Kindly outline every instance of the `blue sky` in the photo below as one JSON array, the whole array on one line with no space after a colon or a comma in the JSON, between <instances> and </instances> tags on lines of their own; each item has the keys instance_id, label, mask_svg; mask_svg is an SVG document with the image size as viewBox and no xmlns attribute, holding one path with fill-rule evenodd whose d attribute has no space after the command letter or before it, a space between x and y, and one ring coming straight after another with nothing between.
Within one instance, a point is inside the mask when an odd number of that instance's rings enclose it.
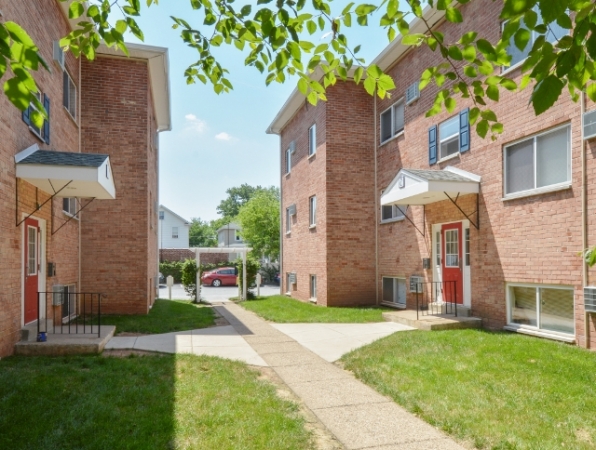
<instances>
[{"instance_id":1,"label":"blue sky","mask_svg":"<svg viewBox=\"0 0 596 450\"><path fill-rule=\"evenodd\" d=\"M197 59L197 52L185 46L179 36L179 31L172 29L170 15L182 17L198 27L198 14L189 7L189 0L162 0L159 5L144 10L139 22L145 34L145 44L169 47L172 124L172 131L160 133L160 203L189 220L194 217L210 220L218 218L216 207L226 195L226 189L245 183L264 186L279 185L279 136L267 135L265 131L294 88L296 80L289 80L284 84L265 85L265 77L255 69L243 66L244 56L234 48L220 47L217 54L223 66L229 69L234 90L227 94L216 95L210 85L187 85L183 73L186 67ZM377 26L354 28L349 40L362 45L361 55L369 62L388 44L385 33ZM314 42L320 41L320 36L316 34L310 38ZM131 35L127 40L136 41Z\"/></svg>"}]
</instances>

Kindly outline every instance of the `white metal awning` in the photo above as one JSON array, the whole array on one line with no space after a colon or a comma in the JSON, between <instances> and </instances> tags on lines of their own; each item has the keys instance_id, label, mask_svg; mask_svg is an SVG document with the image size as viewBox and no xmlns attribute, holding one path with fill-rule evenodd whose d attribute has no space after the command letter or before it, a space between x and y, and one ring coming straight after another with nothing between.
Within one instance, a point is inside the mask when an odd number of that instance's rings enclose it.
<instances>
[{"instance_id":1,"label":"white metal awning","mask_svg":"<svg viewBox=\"0 0 596 450\"><path fill-rule=\"evenodd\" d=\"M477 175L450 166L442 170L431 170L401 169L397 175L385 191L381 198L381 205L425 205L448 199L467 194L478 194L481 177Z\"/></svg>"},{"instance_id":2,"label":"white metal awning","mask_svg":"<svg viewBox=\"0 0 596 450\"><path fill-rule=\"evenodd\" d=\"M55 197L68 197L106 199L112 199L116 198L115 188L109 156L107 155L67 152L41 150L35 145L15 155L16 169L16 177L23 179L47 193Z\"/></svg>"}]
</instances>

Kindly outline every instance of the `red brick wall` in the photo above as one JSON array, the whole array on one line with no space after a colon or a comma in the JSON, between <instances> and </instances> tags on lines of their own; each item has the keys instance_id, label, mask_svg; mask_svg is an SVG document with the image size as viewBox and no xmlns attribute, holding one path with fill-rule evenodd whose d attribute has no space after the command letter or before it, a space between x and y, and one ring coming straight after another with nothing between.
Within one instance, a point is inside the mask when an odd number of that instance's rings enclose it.
<instances>
[{"instance_id":1,"label":"red brick wall","mask_svg":"<svg viewBox=\"0 0 596 450\"><path fill-rule=\"evenodd\" d=\"M72 120L62 104L62 71L52 60L52 41L65 35L69 30L68 24L55 1L35 0L19 2L1 0L0 5L4 21L14 21L23 26L37 44L43 57L51 66L51 72L41 69L33 75L41 91L49 96L51 103L51 144L46 145L31 132L23 121L21 113L4 96L0 95L0 253L0 277L3 281L3 288L0 294L0 357L11 354L15 343L19 340L22 323L22 277L24 249L23 244L23 225L16 227L16 217L20 220L36 210L36 203L40 204L50 197L47 193L41 192L25 181L16 181L14 155L34 144L38 144L40 148L63 151L79 151L79 131L77 123ZM51 290L53 284L78 284L78 221L72 221L52 236L52 206L54 213L54 228L58 228L66 218L62 210L62 199L55 199L36 212L33 217L46 221L45 251L46 261L56 263L57 277L47 278L46 290ZM79 64L71 55L67 55L66 65L75 83L79 87ZM16 206L17 183L19 202Z\"/></svg>"},{"instance_id":2,"label":"red brick wall","mask_svg":"<svg viewBox=\"0 0 596 450\"><path fill-rule=\"evenodd\" d=\"M187 259L196 259L195 251L188 249L159 249L160 262L167 261L183 261ZM224 262L228 261L229 254L207 253L201 253L200 260L202 264L210 264Z\"/></svg>"},{"instance_id":3,"label":"red brick wall","mask_svg":"<svg viewBox=\"0 0 596 450\"><path fill-rule=\"evenodd\" d=\"M150 193L153 203L157 191L155 169L156 152L151 150L148 135L152 120L147 61L100 56L93 62L82 61L82 110L82 147L84 152L109 154L116 188L116 200L96 201L85 210L82 219L82 286L85 291L107 293L104 311L108 313L133 314L146 314L154 296L154 286L151 279L157 272L157 245L154 220L151 230L150 212L155 216L155 207L151 208L149 203Z\"/></svg>"}]
</instances>

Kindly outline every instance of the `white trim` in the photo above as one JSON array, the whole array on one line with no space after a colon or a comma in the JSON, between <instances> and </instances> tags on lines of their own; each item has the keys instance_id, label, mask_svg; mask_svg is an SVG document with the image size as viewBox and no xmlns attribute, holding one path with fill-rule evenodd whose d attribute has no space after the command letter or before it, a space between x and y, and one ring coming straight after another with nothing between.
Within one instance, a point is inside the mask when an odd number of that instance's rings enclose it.
<instances>
[{"instance_id":1,"label":"white trim","mask_svg":"<svg viewBox=\"0 0 596 450\"><path fill-rule=\"evenodd\" d=\"M383 111L379 115L379 136L382 140L382 134L383 126L382 117L387 111L391 111L391 136L385 140L381 141L379 145L382 145L396 137L401 134L405 131L405 97L401 97L390 106ZM404 120L403 127L399 130L395 131L395 116L394 109L400 105L403 107L403 112Z\"/></svg>"},{"instance_id":2,"label":"white trim","mask_svg":"<svg viewBox=\"0 0 596 450\"><path fill-rule=\"evenodd\" d=\"M317 152L317 142L316 127L316 123L314 123L308 130L308 153L309 157L315 155ZM312 153L311 151L312 148Z\"/></svg>"},{"instance_id":3,"label":"white trim","mask_svg":"<svg viewBox=\"0 0 596 450\"><path fill-rule=\"evenodd\" d=\"M286 176L290 174L291 173L292 161L292 157L291 159L292 152L290 147L288 147L285 152L285 172Z\"/></svg>"},{"instance_id":4,"label":"white trim","mask_svg":"<svg viewBox=\"0 0 596 450\"><path fill-rule=\"evenodd\" d=\"M572 182L567 182L554 185L547 186L540 188L529 190L521 191L514 194L510 194L505 196L500 200L504 201L508 201L517 199L521 198L530 197L542 194L561 191L569 189L572 187Z\"/></svg>"},{"instance_id":5,"label":"white trim","mask_svg":"<svg viewBox=\"0 0 596 450\"><path fill-rule=\"evenodd\" d=\"M312 195L314 196L309 197L309 227L311 228L316 227L317 200L316 195Z\"/></svg>"},{"instance_id":6,"label":"white trim","mask_svg":"<svg viewBox=\"0 0 596 450\"><path fill-rule=\"evenodd\" d=\"M379 147L383 146L396 139L405 134L405 127L402 131L396 134L389 139L386 140L381 143L379 143Z\"/></svg>"},{"instance_id":7,"label":"white trim","mask_svg":"<svg viewBox=\"0 0 596 450\"><path fill-rule=\"evenodd\" d=\"M408 286L406 277L381 275L381 303L386 304L390 304L402 309L405 309L407 306L407 302ZM384 300L384 279L393 279L393 296L394 300L399 298L399 284L398 280L402 280L404 285L404 293L403 304L396 301L390 302Z\"/></svg>"},{"instance_id":8,"label":"white trim","mask_svg":"<svg viewBox=\"0 0 596 450\"><path fill-rule=\"evenodd\" d=\"M382 224L386 224L391 223L404 221L405 219L405 215L400 217L390 219L382 220L378 223Z\"/></svg>"},{"instance_id":9,"label":"white trim","mask_svg":"<svg viewBox=\"0 0 596 450\"><path fill-rule=\"evenodd\" d=\"M459 113L441 122L437 126L437 154L438 158L437 163L443 162L453 158L458 155L459 157L461 144L460 141L460 136L461 132L460 127L460 115ZM457 152L444 156L443 157L441 151L443 142L444 143L447 141L452 141L455 136L458 143L457 148ZM441 140L441 134L440 130L442 125L449 122L457 122L457 127L456 132Z\"/></svg>"},{"instance_id":10,"label":"white trim","mask_svg":"<svg viewBox=\"0 0 596 450\"><path fill-rule=\"evenodd\" d=\"M441 159L437 160L437 163L443 163L448 161L459 157L461 153L457 152L447 156Z\"/></svg>"},{"instance_id":11,"label":"white trim","mask_svg":"<svg viewBox=\"0 0 596 450\"><path fill-rule=\"evenodd\" d=\"M46 275L47 259L47 225L45 220L33 215L30 218L38 221L38 225L40 229L41 246L39 246L41 251L40 253L38 277L38 291L42 292L46 290L47 274ZM20 214L23 221L21 225L21 244L20 248L21 254L21 304L20 325L22 328L25 324L25 274L27 259L24 246L27 227L24 220L28 216L24 212ZM44 310L41 314L43 319L45 317Z\"/></svg>"},{"instance_id":12,"label":"white trim","mask_svg":"<svg viewBox=\"0 0 596 450\"><path fill-rule=\"evenodd\" d=\"M505 330L538 337L570 343L575 343L576 339L574 335L565 334L561 334L554 332L547 332L546 330L534 329L527 328L522 326L512 325L507 325L502 328Z\"/></svg>"}]
</instances>

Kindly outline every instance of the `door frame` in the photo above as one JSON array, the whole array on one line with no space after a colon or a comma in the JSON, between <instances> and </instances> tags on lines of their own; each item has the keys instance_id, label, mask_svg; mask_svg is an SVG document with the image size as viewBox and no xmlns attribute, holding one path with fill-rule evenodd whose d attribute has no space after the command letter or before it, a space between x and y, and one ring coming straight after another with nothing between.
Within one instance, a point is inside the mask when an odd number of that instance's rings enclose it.
<instances>
[{"instance_id":1,"label":"door frame","mask_svg":"<svg viewBox=\"0 0 596 450\"><path fill-rule=\"evenodd\" d=\"M470 224L469 220L451 221L433 224L431 227L431 257L432 279L433 281L442 282L442 270L441 266L436 264L437 260L437 232L441 237L441 229L443 225L458 223L458 222L462 224L462 236L460 236L461 242L462 254L463 264L462 262L463 292L463 306L471 308L471 273L470 266L466 266L465 261L465 243L466 229L470 230ZM444 248L444 243L440 242L440 249ZM472 259L472 248L470 245L470 256Z\"/></svg>"},{"instance_id":2,"label":"door frame","mask_svg":"<svg viewBox=\"0 0 596 450\"><path fill-rule=\"evenodd\" d=\"M41 235L40 256L39 265L40 263L40 268L38 276L38 291L41 292L45 291L46 281L46 271L47 231L46 220L40 218L34 215L33 214L30 218L38 221ZM25 255L25 244L27 228L24 219L21 228L21 245L20 249L21 253L21 311L20 324L22 328L25 324L25 273L27 261ZM46 318L46 310L40 311L41 318ZM22 213L20 218L25 219L28 214Z\"/></svg>"}]
</instances>

